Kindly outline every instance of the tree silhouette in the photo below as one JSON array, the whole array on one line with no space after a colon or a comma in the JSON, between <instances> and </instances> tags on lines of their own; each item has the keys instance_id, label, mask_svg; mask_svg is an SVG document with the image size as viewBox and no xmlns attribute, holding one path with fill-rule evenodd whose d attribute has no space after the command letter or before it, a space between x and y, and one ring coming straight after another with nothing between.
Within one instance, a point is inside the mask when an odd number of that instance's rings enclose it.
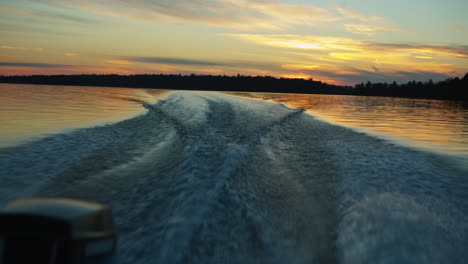
<instances>
[{"instance_id":1,"label":"tree silhouette","mask_svg":"<svg viewBox=\"0 0 468 264\"><path fill-rule=\"evenodd\" d=\"M81 75L43 75L21 76L0 76L0 83L17 83L59 85L95 86L143 88L190 90L229 91L290 93L359 95L366 96L384 96L462 100L468 101L468 73L462 78L455 77L435 83L431 80L424 82L411 81L403 84L391 83L373 83L369 82L357 84L353 87L332 85L311 79L279 78L268 76L244 76L240 74L233 76L220 75L216 76L191 74L187 75L176 74L166 75L161 74L155 75L144 74L140 75L118 75L114 74L102 75L91 74Z\"/></svg>"}]
</instances>

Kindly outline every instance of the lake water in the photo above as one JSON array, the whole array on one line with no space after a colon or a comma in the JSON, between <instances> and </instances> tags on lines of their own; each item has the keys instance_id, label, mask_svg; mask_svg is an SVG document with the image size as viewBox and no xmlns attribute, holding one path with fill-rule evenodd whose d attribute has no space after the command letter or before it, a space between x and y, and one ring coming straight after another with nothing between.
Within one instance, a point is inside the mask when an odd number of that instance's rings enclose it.
<instances>
[{"instance_id":1,"label":"lake water","mask_svg":"<svg viewBox=\"0 0 468 264\"><path fill-rule=\"evenodd\" d=\"M143 103L153 103L168 92L161 90L94 87L66 86L30 85L18 84L0 84L0 148L13 146L49 135L69 131L73 129L105 124L122 120L133 117L146 111L142 106Z\"/></svg>"},{"instance_id":2,"label":"lake water","mask_svg":"<svg viewBox=\"0 0 468 264\"><path fill-rule=\"evenodd\" d=\"M284 103L290 107L307 109L309 113L329 122L350 127L411 146L444 153L468 157L468 103L459 101L452 101L402 98L328 95L285 94L263 93L233 93L231 94L279 103Z\"/></svg>"},{"instance_id":3,"label":"lake water","mask_svg":"<svg viewBox=\"0 0 468 264\"><path fill-rule=\"evenodd\" d=\"M237 94L191 91L173 91L113 88L18 85L1 84L0 141L4 147L0 149L0 207L15 199L34 197L59 197L86 200L108 205L112 210L119 238L117 247L119 263L339 263L465 263L468 240L468 174L451 160L466 159L467 113L463 104L442 101L319 95ZM440 155L404 145L408 144L448 154Z\"/></svg>"},{"instance_id":4,"label":"lake water","mask_svg":"<svg viewBox=\"0 0 468 264\"><path fill-rule=\"evenodd\" d=\"M256 93L229 93L235 95L282 103L294 108L305 108L312 114L330 122L355 128L362 131L368 132L413 146L444 153L468 157L468 104L463 102L418 99L329 95L281 94ZM151 104L171 91L164 90L93 87L56 86L12 84L0 84L0 147L9 147L48 135L77 128L103 124L123 120L145 112L142 103Z\"/></svg>"}]
</instances>

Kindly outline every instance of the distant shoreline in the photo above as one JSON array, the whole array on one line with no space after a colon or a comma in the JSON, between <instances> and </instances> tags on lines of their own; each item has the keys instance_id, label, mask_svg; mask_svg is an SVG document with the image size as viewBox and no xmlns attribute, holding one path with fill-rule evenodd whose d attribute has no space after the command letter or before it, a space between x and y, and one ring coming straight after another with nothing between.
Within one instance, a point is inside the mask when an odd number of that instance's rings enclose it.
<instances>
[{"instance_id":1,"label":"distant shoreline","mask_svg":"<svg viewBox=\"0 0 468 264\"><path fill-rule=\"evenodd\" d=\"M324 94L370 96L396 97L449 100L468 101L468 96L464 87L468 87L468 74L461 79L457 77L436 83L429 81L424 83L412 81L405 84L370 83L370 82L358 84L353 87L333 85L313 80L282 78L277 78L269 76L244 76L240 75L234 76L193 75L160 75L44 75L22 76L0 76L0 83L23 84L56 85L138 88L153 89L182 90L222 91L235 92L291 93L306 94Z\"/></svg>"}]
</instances>

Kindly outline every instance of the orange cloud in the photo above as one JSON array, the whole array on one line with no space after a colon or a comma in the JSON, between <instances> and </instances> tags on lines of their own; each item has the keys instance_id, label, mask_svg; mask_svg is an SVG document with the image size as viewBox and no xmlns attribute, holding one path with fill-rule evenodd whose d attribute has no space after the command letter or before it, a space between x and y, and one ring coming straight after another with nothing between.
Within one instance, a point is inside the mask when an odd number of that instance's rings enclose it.
<instances>
[{"instance_id":1,"label":"orange cloud","mask_svg":"<svg viewBox=\"0 0 468 264\"><path fill-rule=\"evenodd\" d=\"M459 25L458 25L454 27L454 31L455 30L461 33L466 33L464 34L468 33L468 29L465 28Z\"/></svg>"},{"instance_id":2,"label":"orange cloud","mask_svg":"<svg viewBox=\"0 0 468 264\"><path fill-rule=\"evenodd\" d=\"M70 57L75 57L80 55L77 53L65 53L65 56Z\"/></svg>"},{"instance_id":3,"label":"orange cloud","mask_svg":"<svg viewBox=\"0 0 468 264\"><path fill-rule=\"evenodd\" d=\"M20 47L8 46L2 45L1 47L0 45L0 49L4 49L15 50L30 50L27 48Z\"/></svg>"}]
</instances>

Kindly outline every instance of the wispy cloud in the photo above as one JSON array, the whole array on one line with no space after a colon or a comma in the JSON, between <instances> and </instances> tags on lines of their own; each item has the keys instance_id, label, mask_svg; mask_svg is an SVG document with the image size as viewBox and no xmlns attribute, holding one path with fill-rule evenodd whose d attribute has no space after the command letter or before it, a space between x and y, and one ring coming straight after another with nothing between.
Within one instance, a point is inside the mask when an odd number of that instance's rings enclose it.
<instances>
[{"instance_id":1,"label":"wispy cloud","mask_svg":"<svg viewBox=\"0 0 468 264\"><path fill-rule=\"evenodd\" d=\"M341 7L337 7L336 9L338 13L342 15L344 19L354 21L351 23L345 23L344 26L345 30L354 34L358 34L370 36L374 36L377 32L382 31L386 31L404 33L410 33L410 31L390 26L391 23L382 17L363 14L359 12L354 10ZM358 21L359 23L354 22Z\"/></svg>"},{"instance_id":2,"label":"wispy cloud","mask_svg":"<svg viewBox=\"0 0 468 264\"><path fill-rule=\"evenodd\" d=\"M27 36L43 37L46 35L53 38L58 37L69 36L73 36L88 37L89 35L85 33L81 32L74 32L66 29L53 29L49 26L40 23L34 24L35 23L29 24L23 24L19 21L12 21L6 23L0 19L0 34L7 32L15 34L20 33L25 33L29 35Z\"/></svg>"},{"instance_id":3,"label":"wispy cloud","mask_svg":"<svg viewBox=\"0 0 468 264\"><path fill-rule=\"evenodd\" d=\"M459 58L468 59L468 45L444 45L416 44L394 43L368 43L368 47L372 49L383 50L387 50L404 51L409 52L413 54L420 54L420 56L428 58L428 56L443 56Z\"/></svg>"},{"instance_id":4,"label":"wispy cloud","mask_svg":"<svg viewBox=\"0 0 468 264\"><path fill-rule=\"evenodd\" d=\"M156 57L126 57L125 59L128 61L140 62L147 63L160 64L181 65L190 65L211 66L218 66L225 65L220 63L211 61L203 60L197 60L178 58Z\"/></svg>"},{"instance_id":5,"label":"wispy cloud","mask_svg":"<svg viewBox=\"0 0 468 264\"><path fill-rule=\"evenodd\" d=\"M290 49L299 49L312 51L316 51L322 54L329 54L339 52L348 52L348 54L355 56L360 56L371 53L375 55L379 54L383 55L391 53L402 53L406 55L424 56L429 54L433 55L460 58L468 58L468 46L464 45L438 45L418 44L396 43L385 43L357 40L350 38L341 38L324 36L302 35L270 35L248 34L224 34L228 36L262 45ZM381 52L376 54L374 52Z\"/></svg>"},{"instance_id":6,"label":"wispy cloud","mask_svg":"<svg viewBox=\"0 0 468 264\"><path fill-rule=\"evenodd\" d=\"M223 35L228 36L246 41L252 42L261 45L291 49L298 49L322 51L339 50L350 50L361 51L364 42L355 40L348 38L331 37L307 35L271 35L249 34L225 34Z\"/></svg>"},{"instance_id":7,"label":"wispy cloud","mask_svg":"<svg viewBox=\"0 0 468 264\"><path fill-rule=\"evenodd\" d=\"M45 49L41 48L32 48L18 47L14 46L0 45L0 49L14 50L27 51L34 51L41 52Z\"/></svg>"},{"instance_id":8,"label":"wispy cloud","mask_svg":"<svg viewBox=\"0 0 468 264\"><path fill-rule=\"evenodd\" d=\"M117 67L101 67L85 66L55 65L54 67L50 67L50 65L45 64L41 67L34 66L36 63L26 63L9 65L3 65L0 62L1 74L4 75L48 75L71 74L119 74L126 75L131 74L144 73L140 70L139 72L137 69Z\"/></svg>"},{"instance_id":9,"label":"wispy cloud","mask_svg":"<svg viewBox=\"0 0 468 264\"><path fill-rule=\"evenodd\" d=\"M265 0L80 0L75 1L49 0L23 0L0 3L0 33L6 32L15 38L28 36L54 38L66 37L77 41L79 33L84 41L98 37L101 39L96 47L96 59L88 56L90 67L18 62L26 57L18 51L41 51L35 48L15 47L15 43L25 43L12 40L1 43L0 50L12 57L3 57L2 72L8 67L36 68L43 72L109 72L114 70L118 73L152 72L177 73L245 73L271 74L277 76L309 76L326 80L346 80L396 76L403 69L408 72L421 73L448 75L460 69L466 70L468 46L425 44L397 42L367 41L363 39L378 39L378 35L387 33L385 39L396 33L409 34L407 30L398 28L389 19L396 19L400 17L385 18L369 13L347 8L325 5L319 6L319 1ZM141 40L151 43L167 36L162 33L177 28L167 24L190 25L174 35L170 33L165 42L186 40L189 45L191 40L182 33L193 34L194 30L200 30L200 37L208 36L197 44L191 53L186 50L179 53L181 57L169 57L186 43L174 45L169 52L165 44L159 49L146 49L147 45L141 45ZM95 31L91 25L115 24L124 25L126 30L135 30L135 39L117 43L108 43L116 40L123 28L107 32L99 28ZM87 45L80 45L81 49L53 50L53 44L48 50L55 60L91 54ZM221 34L230 37L209 36L212 32L237 32L257 34ZM228 44L234 38L259 45ZM128 47L134 43L143 49L133 54ZM329 32L313 35L293 35L298 32ZM164 27L159 35L145 30ZM458 26L451 29L466 33L466 28ZM28 57L30 61L44 61L43 55L39 58ZM206 30L207 26L220 27L215 30ZM111 51L105 49L113 44L116 48ZM359 35L351 37L329 37L334 36L353 36L349 33ZM220 53L225 46L225 56ZM398 40L403 40L406 36L399 36ZM241 54L236 62L236 54ZM331 36L319 36L327 33ZM214 53L208 51L213 47ZM382 9L375 8L376 12Z\"/></svg>"},{"instance_id":10,"label":"wispy cloud","mask_svg":"<svg viewBox=\"0 0 468 264\"><path fill-rule=\"evenodd\" d=\"M25 15L34 15L34 12L13 8L8 7L0 6L0 11L8 13L18 14Z\"/></svg>"},{"instance_id":11,"label":"wispy cloud","mask_svg":"<svg viewBox=\"0 0 468 264\"><path fill-rule=\"evenodd\" d=\"M56 64L39 63L23 62L0 62L0 66L17 67L25 67L44 68L48 68L67 67L74 67L70 65Z\"/></svg>"},{"instance_id":12,"label":"wispy cloud","mask_svg":"<svg viewBox=\"0 0 468 264\"><path fill-rule=\"evenodd\" d=\"M294 73L339 83L353 83L357 80L366 80L372 77L374 81L379 81L405 80L411 77L432 76L451 76L460 75L466 71L466 64L464 60L468 59L468 46L460 45L446 45L403 43L386 43L358 40L350 38L342 38L322 36L302 35L270 35L248 34L227 34L225 35L264 46L281 49L291 54L290 61L282 65L282 69L287 70ZM413 76L409 74L398 75L402 68L408 73L413 72Z\"/></svg>"},{"instance_id":13,"label":"wispy cloud","mask_svg":"<svg viewBox=\"0 0 468 264\"><path fill-rule=\"evenodd\" d=\"M345 24L344 26L346 31L356 34L360 34L364 35L373 36L379 31L388 31L392 32L409 33L409 31L404 30L397 28L391 27L379 26L364 24Z\"/></svg>"},{"instance_id":14,"label":"wispy cloud","mask_svg":"<svg viewBox=\"0 0 468 264\"><path fill-rule=\"evenodd\" d=\"M337 7L324 8L310 3L293 3L282 0L179 0L175 1L159 0L121 0L117 1L109 0L91 1L83 0L78 3L73 1L43 0L43 3L52 4L62 9L66 8L94 14L124 18L134 20L153 21L180 24L200 24L240 30L270 30L277 31L309 27L320 27L335 23L345 23L348 31L355 33L368 35L380 31L404 32L405 31L390 26L388 21L381 17L370 14L364 14L352 9ZM86 16L71 15L70 12L63 13L39 11L22 10L3 7L3 11L35 16L45 16L83 23L97 23Z\"/></svg>"},{"instance_id":15,"label":"wispy cloud","mask_svg":"<svg viewBox=\"0 0 468 264\"><path fill-rule=\"evenodd\" d=\"M260 29L276 30L289 28L295 26L303 26L320 25L324 23L338 20L337 14L326 9L308 4L286 3L274 0L183 0L177 1L155 0L151 1L147 0L120 0L119 4L114 3L112 4L107 0L96 2L87 2L87 5L80 6L70 3L61 3L71 8L79 9L103 15L109 15L123 17L131 19L150 20L174 23L195 23L230 28L247 30Z\"/></svg>"},{"instance_id":16,"label":"wispy cloud","mask_svg":"<svg viewBox=\"0 0 468 264\"><path fill-rule=\"evenodd\" d=\"M211 69L241 68L263 69L267 70L272 69L276 69L275 63L262 62L264 63L245 61L223 60L212 60L190 59L167 57L123 57L116 60L115 59L106 61L109 63L117 64L134 63L141 63L154 64L166 66L170 65L175 66L196 66L205 67Z\"/></svg>"},{"instance_id":17,"label":"wispy cloud","mask_svg":"<svg viewBox=\"0 0 468 264\"><path fill-rule=\"evenodd\" d=\"M468 33L468 29L462 26L458 25L454 27L454 31L455 30L458 32L467 34Z\"/></svg>"},{"instance_id":18,"label":"wispy cloud","mask_svg":"<svg viewBox=\"0 0 468 264\"><path fill-rule=\"evenodd\" d=\"M0 49L16 50L30 50L27 48L20 47L8 46L2 45L1 47L0 45Z\"/></svg>"},{"instance_id":19,"label":"wispy cloud","mask_svg":"<svg viewBox=\"0 0 468 264\"><path fill-rule=\"evenodd\" d=\"M20 15L33 17L38 18L47 18L63 20L70 22L84 23L91 24L95 24L99 22L98 20L88 18L80 16L74 15L64 12L66 10L56 10L52 12L51 11L35 10L26 10L8 7L0 6L0 12L9 13Z\"/></svg>"},{"instance_id":20,"label":"wispy cloud","mask_svg":"<svg viewBox=\"0 0 468 264\"><path fill-rule=\"evenodd\" d=\"M366 15L354 10L341 7L337 7L336 9L340 14L346 18L351 19L352 19L367 23L370 22L383 22L386 20L383 18L378 16Z\"/></svg>"},{"instance_id":21,"label":"wispy cloud","mask_svg":"<svg viewBox=\"0 0 468 264\"><path fill-rule=\"evenodd\" d=\"M130 65L134 63L132 62L127 60L119 59L109 59L111 60L106 60L105 63L119 65Z\"/></svg>"}]
</instances>

